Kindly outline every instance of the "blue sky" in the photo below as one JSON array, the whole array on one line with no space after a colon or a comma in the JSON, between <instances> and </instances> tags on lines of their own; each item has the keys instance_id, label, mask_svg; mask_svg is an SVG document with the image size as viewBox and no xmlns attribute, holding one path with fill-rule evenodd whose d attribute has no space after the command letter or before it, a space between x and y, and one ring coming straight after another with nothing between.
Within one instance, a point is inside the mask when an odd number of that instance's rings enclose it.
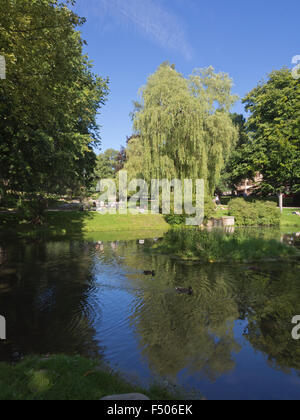
<instances>
[{"instance_id":1,"label":"blue sky","mask_svg":"<svg viewBox=\"0 0 300 420\"><path fill-rule=\"evenodd\" d=\"M196 68L212 65L216 70L229 73L234 81L234 93L238 94L241 98L271 71L285 66L292 67L292 57L300 54L299 24L300 10L300 0L253 0L249 2L234 0L217 0L213 1L191 0L77 0L76 11L88 19L82 30L83 37L88 43L87 52L94 65L94 71L100 75L109 77L111 90L107 104L101 111L98 121L101 126L102 149L113 148L117 149L126 142L126 137L132 134L132 124L129 115L132 110L132 101L136 99L139 88L146 83L148 76L155 71L160 64L167 60L175 64L177 70L187 76ZM233 109L237 112L243 112L244 108L240 102Z\"/></svg>"}]
</instances>

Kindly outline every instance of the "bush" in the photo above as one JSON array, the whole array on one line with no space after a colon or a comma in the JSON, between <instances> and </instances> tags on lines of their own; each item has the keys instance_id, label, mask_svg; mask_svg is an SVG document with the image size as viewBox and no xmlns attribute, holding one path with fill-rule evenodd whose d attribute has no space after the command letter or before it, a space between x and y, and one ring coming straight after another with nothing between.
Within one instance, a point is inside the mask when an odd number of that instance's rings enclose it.
<instances>
[{"instance_id":1,"label":"bush","mask_svg":"<svg viewBox=\"0 0 300 420\"><path fill-rule=\"evenodd\" d=\"M267 202L259 201L251 202L247 201L243 198L239 198L229 201L229 215L235 217L236 225L239 226L279 226L280 224L281 215L276 203L272 202Z\"/></svg>"},{"instance_id":2,"label":"bush","mask_svg":"<svg viewBox=\"0 0 300 420\"><path fill-rule=\"evenodd\" d=\"M6 195L1 195L1 196L0 201L0 206L8 209L9 208L14 208L17 206L18 198L16 195L10 194L4 194ZM0 189L0 195L1 193L1 191Z\"/></svg>"},{"instance_id":3,"label":"bush","mask_svg":"<svg viewBox=\"0 0 300 420\"><path fill-rule=\"evenodd\" d=\"M186 224L186 219L189 218L193 217L193 216L183 213L182 215L178 215L174 214L174 208L172 208L171 211L170 215L166 215L165 218L166 222L172 226L178 226ZM215 205L212 198L207 196L206 198L205 196L204 218L204 222L210 219L213 215L215 211Z\"/></svg>"},{"instance_id":4,"label":"bush","mask_svg":"<svg viewBox=\"0 0 300 420\"><path fill-rule=\"evenodd\" d=\"M171 225L172 226L179 226L185 224L186 218L187 217L185 214L181 215L174 214L174 212L172 209L171 212L169 215L165 215L164 217L167 223Z\"/></svg>"},{"instance_id":5,"label":"bush","mask_svg":"<svg viewBox=\"0 0 300 420\"><path fill-rule=\"evenodd\" d=\"M45 212L47 205L47 203L44 197L37 195L38 196L30 197L24 200L20 200L18 207L18 211L19 215L22 219L35 225L42 225L45 221Z\"/></svg>"}]
</instances>

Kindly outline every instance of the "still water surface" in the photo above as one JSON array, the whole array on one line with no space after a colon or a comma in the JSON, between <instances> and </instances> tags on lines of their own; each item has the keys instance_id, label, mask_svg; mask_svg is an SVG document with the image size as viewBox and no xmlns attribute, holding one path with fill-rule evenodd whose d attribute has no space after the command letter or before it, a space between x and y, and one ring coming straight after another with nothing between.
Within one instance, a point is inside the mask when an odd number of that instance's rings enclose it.
<instances>
[{"instance_id":1,"label":"still water surface","mask_svg":"<svg viewBox=\"0 0 300 420\"><path fill-rule=\"evenodd\" d=\"M0 343L0 360L10 360L13 353L27 354L76 353L92 357L98 357L114 366L133 380L137 379L145 386L157 377L190 389L199 390L207 399L300 399L300 343L291 339L292 317L300 314L300 263L272 263L255 266L232 264L218 264L198 265L173 260L168 257L148 254L144 249L151 241L141 244L137 241L100 243L80 241L25 243L0 241L0 314L6 316L8 340ZM194 296L176 294L176 286L193 287ZM143 270L155 270L156 277L144 276Z\"/></svg>"}]
</instances>

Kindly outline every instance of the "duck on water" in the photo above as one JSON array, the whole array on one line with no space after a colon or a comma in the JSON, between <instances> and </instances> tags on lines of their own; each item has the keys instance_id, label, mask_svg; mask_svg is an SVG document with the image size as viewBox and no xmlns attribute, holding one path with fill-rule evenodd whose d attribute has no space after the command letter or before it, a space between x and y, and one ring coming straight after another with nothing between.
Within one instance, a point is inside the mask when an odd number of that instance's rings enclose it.
<instances>
[{"instance_id":1,"label":"duck on water","mask_svg":"<svg viewBox=\"0 0 300 420\"><path fill-rule=\"evenodd\" d=\"M187 294L191 296L193 295L193 291L192 287L186 288L180 287L176 287L175 289L177 293L182 294Z\"/></svg>"},{"instance_id":2,"label":"duck on water","mask_svg":"<svg viewBox=\"0 0 300 420\"><path fill-rule=\"evenodd\" d=\"M155 277L156 274L154 270L152 271L144 271L143 274L147 276L150 276Z\"/></svg>"}]
</instances>

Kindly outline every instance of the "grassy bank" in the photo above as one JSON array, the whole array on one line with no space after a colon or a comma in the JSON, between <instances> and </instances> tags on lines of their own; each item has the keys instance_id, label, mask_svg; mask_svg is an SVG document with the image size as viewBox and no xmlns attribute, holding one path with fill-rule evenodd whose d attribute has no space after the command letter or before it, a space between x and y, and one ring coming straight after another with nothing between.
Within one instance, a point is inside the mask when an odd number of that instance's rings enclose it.
<instances>
[{"instance_id":1,"label":"grassy bank","mask_svg":"<svg viewBox=\"0 0 300 420\"><path fill-rule=\"evenodd\" d=\"M5 233L9 233L24 238L41 237L47 239L63 239L67 237L76 239L109 241L120 240L128 240L143 239L157 237L162 237L164 233L168 231L170 227L167 223L162 215L101 215L97 213L89 212L72 211L68 212L50 212L46 213L46 218L45 225L40 227L36 227L23 221L16 213L0 213L0 232ZM285 209L281 218L281 228L293 231L300 231L300 217L292 214L297 209ZM213 217L220 217L229 215L227 207L219 207Z\"/></svg>"},{"instance_id":2,"label":"grassy bank","mask_svg":"<svg viewBox=\"0 0 300 420\"><path fill-rule=\"evenodd\" d=\"M300 252L295 248L286 245L273 239L265 239L255 234L255 232L237 230L233 233L226 233L218 230L210 232L204 230L183 228L181 229L172 229L165 235L163 241L155 245L152 249L152 251L173 256L179 258L187 260L195 260L203 262L253 262L267 260L289 259L290 258L300 257Z\"/></svg>"},{"instance_id":3,"label":"grassy bank","mask_svg":"<svg viewBox=\"0 0 300 420\"><path fill-rule=\"evenodd\" d=\"M300 232L300 216L294 215L293 216L293 212L300 212L300 209L290 209L285 208L283 211L281 222L281 226L284 227L289 227L298 228Z\"/></svg>"},{"instance_id":4,"label":"grassy bank","mask_svg":"<svg viewBox=\"0 0 300 420\"><path fill-rule=\"evenodd\" d=\"M102 369L97 363L78 356L73 357L61 356L52 356L48 359L43 359L36 357L30 357L15 366L12 366L5 363L0 363L0 400L98 400L105 396L119 394L136 392L145 394L152 400L165 400L180 399L180 395L173 395L168 391L158 385L154 385L148 390L133 386L127 383L118 375Z\"/></svg>"},{"instance_id":5,"label":"grassy bank","mask_svg":"<svg viewBox=\"0 0 300 420\"><path fill-rule=\"evenodd\" d=\"M280 226L283 228L293 228L300 231L300 216L294 215L293 216L293 212L300 212L300 209L290 208L284 208L281 217L281 222ZM223 206L219 206L216 211L214 215L214 217L219 218L224 217L229 215L228 208L229 207Z\"/></svg>"},{"instance_id":6,"label":"grassy bank","mask_svg":"<svg viewBox=\"0 0 300 420\"><path fill-rule=\"evenodd\" d=\"M114 240L111 238L123 236L123 239L136 239L141 237L152 237L152 231L154 236L158 236L157 233L161 235L168 230L169 226L165 221L162 215L101 215L97 213L89 212L72 211L68 212L47 212L45 223L42 227L35 227L22 220L18 215L13 213L9 214L5 213L0 214L0 227L1 231L16 233L22 237L41 235L47 238L57 238L70 237L88 239L97 238L98 241L100 236L109 240Z\"/></svg>"}]
</instances>

